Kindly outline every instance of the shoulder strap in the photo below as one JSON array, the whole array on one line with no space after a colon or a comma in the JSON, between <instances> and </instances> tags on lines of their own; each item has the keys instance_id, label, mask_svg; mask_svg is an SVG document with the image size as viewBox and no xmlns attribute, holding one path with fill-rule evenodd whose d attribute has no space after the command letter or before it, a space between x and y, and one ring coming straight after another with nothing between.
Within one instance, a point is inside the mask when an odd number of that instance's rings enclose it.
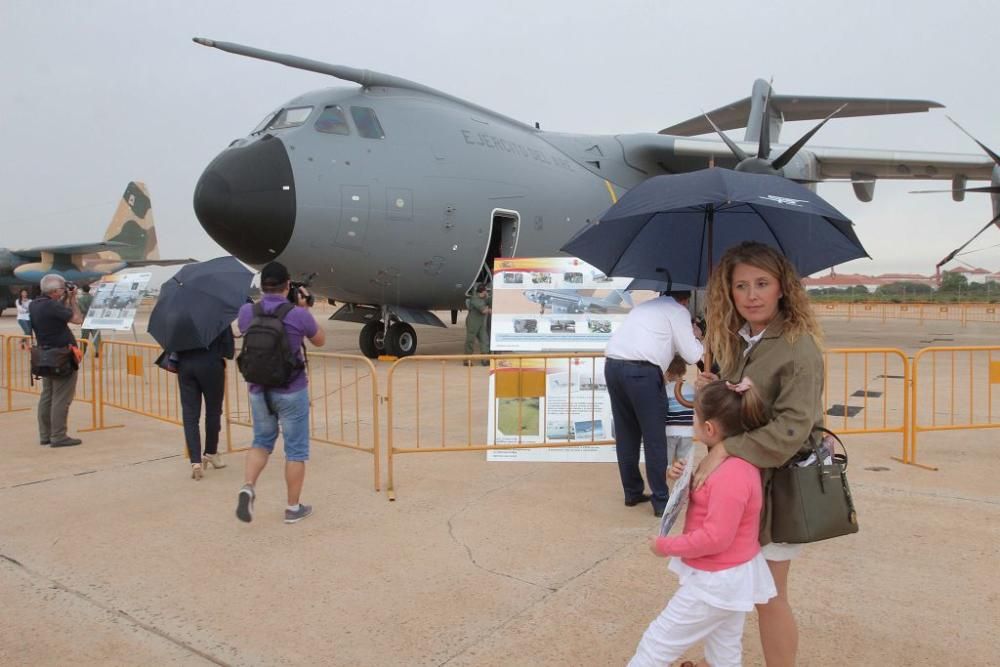
<instances>
[{"instance_id":1,"label":"shoulder strap","mask_svg":"<svg viewBox=\"0 0 1000 667\"><path fill-rule=\"evenodd\" d=\"M287 302L282 304L275 309L272 314L280 320L283 321L288 314L293 310L295 306L291 302Z\"/></svg>"},{"instance_id":2,"label":"shoulder strap","mask_svg":"<svg viewBox=\"0 0 1000 667\"><path fill-rule=\"evenodd\" d=\"M252 313L254 317L257 317L265 315L264 310L263 312L262 302L257 302L253 304Z\"/></svg>"}]
</instances>

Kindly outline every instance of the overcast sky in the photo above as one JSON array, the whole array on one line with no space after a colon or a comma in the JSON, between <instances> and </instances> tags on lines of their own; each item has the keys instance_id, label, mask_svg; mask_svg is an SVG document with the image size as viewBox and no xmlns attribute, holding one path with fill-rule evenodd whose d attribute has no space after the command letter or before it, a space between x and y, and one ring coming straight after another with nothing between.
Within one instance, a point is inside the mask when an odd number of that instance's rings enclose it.
<instances>
[{"instance_id":1,"label":"overcast sky","mask_svg":"<svg viewBox=\"0 0 1000 667\"><path fill-rule=\"evenodd\" d=\"M144 180L151 191L162 257L210 258L224 253L202 230L191 208L194 185L207 163L232 140L247 134L266 113L301 92L348 83L195 45L190 38L203 36L406 77L554 131L609 134L654 131L748 95L754 78L773 78L778 93L933 99L948 109L908 116L832 120L812 141L814 145L978 153L978 148L944 119L947 112L985 143L1000 152L1000 102L995 51L1000 2L843 2L693 2L491 1L431 2L368 0L361 2L199 2L3 0L0 4L0 104L4 140L0 171L0 247L99 240L127 181ZM972 196L957 204L946 195L908 195L906 190L935 184L878 182L873 203L860 203L846 184L820 185L819 192L855 221L859 235L873 258L841 266L840 272L932 271L935 263L991 217L988 195ZM990 229L962 260L1000 271L1000 232ZM788 123L782 133L782 144L796 140L812 123Z\"/></svg>"}]
</instances>

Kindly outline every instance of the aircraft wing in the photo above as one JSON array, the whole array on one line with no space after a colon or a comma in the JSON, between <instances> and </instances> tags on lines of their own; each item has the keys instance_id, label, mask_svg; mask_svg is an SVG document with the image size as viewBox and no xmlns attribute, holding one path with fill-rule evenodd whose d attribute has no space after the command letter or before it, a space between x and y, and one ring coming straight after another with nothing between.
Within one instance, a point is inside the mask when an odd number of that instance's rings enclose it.
<instances>
[{"instance_id":1,"label":"aircraft wing","mask_svg":"<svg viewBox=\"0 0 1000 667\"><path fill-rule=\"evenodd\" d=\"M800 156L814 158L818 171L817 177L822 179L847 178L861 174L879 179L940 180L963 176L971 180L990 180L994 163L987 156L973 154L820 147L811 146L801 151ZM651 175L682 172L707 167L711 160L716 166L732 168L737 162L728 148L721 140L649 134L617 136L629 164ZM744 142L736 142L749 154L755 154L758 146ZM772 154L779 154L785 148L776 144L772 149Z\"/></svg>"},{"instance_id":2,"label":"aircraft wing","mask_svg":"<svg viewBox=\"0 0 1000 667\"><path fill-rule=\"evenodd\" d=\"M105 251L113 251L129 246L124 243L109 241L103 241L94 243L58 245L38 247L19 250L14 251L14 254L27 258L34 258L39 261L43 252L55 255L66 255L87 254Z\"/></svg>"}]
</instances>

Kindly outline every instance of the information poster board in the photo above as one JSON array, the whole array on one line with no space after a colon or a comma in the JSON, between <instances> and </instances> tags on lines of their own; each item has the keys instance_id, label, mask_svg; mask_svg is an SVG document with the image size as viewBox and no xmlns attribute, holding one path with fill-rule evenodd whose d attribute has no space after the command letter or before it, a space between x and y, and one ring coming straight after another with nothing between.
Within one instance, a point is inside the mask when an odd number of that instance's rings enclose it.
<instances>
[{"instance_id":1,"label":"information poster board","mask_svg":"<svg viewBox=\"0 0 1000 667\"><path fill-rule=\"evenodd\" d=\"M625 290L631 278L611 278L585 262L573 257L496 259L494 267L491 339L492 351L524 352L557 352L574 351L603 352L610 337L636 303L655 295L649 292L631 294ZM490 397L491 405L488 429L491 445L520 444L565 440L568 446L531 449L493 449L487 451L487 461L616 462L614 445L587 445L588 441L614 439L614 425L604 377L604 358L582 358L512 361L499 358L491 375Z\"/></svg>"},{"instance_id":2,"label":"information poster board","mask_svg":"<svg viewBox=\"0 0 1000 667\"><path fill-rule=\"evenodd\" d=\"M627 278L610 278L587 263L572 257L552 258L516 258L496 260L494 269L491 333L491 349L495 351L602 351L612 333L626 316L633 304L631 295L624 290L631 281Z\"/></svg>"},{"instance_id":3,"label":"information poster board","mask_svg":"<svg viewBox=\"0 0 1000 667\"><path fill-rule=\"evenodd\" d=\"M491 375L489 424L490 444L526 444L544 442L565 441L568 447L528 449L492 449L487 451L488 461L615 462L616 457L613 445L587 445L588 441L606 440L614 437L613 419L605 382L603 358L572 358L568 359L527 359L516 362L498 359Z\"/></svg>"},{"instance_id":4,"label":"information poster board","mask_svg":"<svg viewBox=\"0 0 1000 667\"><path fill-rule=\"evenodd\" d=\"M128 331L133 327L136 311L151 277L151 272L143 273L120 273L104 276L102 280L91 285L92 302L81 328Z\"/></svg>"}]
</instances>

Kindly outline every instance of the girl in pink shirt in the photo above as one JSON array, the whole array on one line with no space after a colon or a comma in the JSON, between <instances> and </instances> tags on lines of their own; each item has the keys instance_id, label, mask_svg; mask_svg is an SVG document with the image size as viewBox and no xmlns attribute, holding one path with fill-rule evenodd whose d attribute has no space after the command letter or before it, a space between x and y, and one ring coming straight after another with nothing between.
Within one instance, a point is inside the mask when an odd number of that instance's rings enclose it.
<instances>
[{"instance_id":1,"label":"girl in pink shirt","mask_svg":"<svg viewBox=\"0 0 1000 667\"><path fill-rule=\"evenodd\" d=\"M659 557L673 556L668 568L679 576L680 587L662 612L647 628L628 667L665 667L695 644L704 640L706 660L711 667L737 666L741 664L743 627L747 611L777 595L773 580L761 552L758 537L762 495L760 470L739 457L729 457L710 476L702 487L691 492L682 535L650 538L650 550ZM768 422L764 407L757 393L747 379L736 385L721 381L713 382L699 390L695 399L694 436L710 449L728 437L761 427ZM683 469L683 462L676 462L668 475L675 480Z\"/></svg>"}]
</instances>

